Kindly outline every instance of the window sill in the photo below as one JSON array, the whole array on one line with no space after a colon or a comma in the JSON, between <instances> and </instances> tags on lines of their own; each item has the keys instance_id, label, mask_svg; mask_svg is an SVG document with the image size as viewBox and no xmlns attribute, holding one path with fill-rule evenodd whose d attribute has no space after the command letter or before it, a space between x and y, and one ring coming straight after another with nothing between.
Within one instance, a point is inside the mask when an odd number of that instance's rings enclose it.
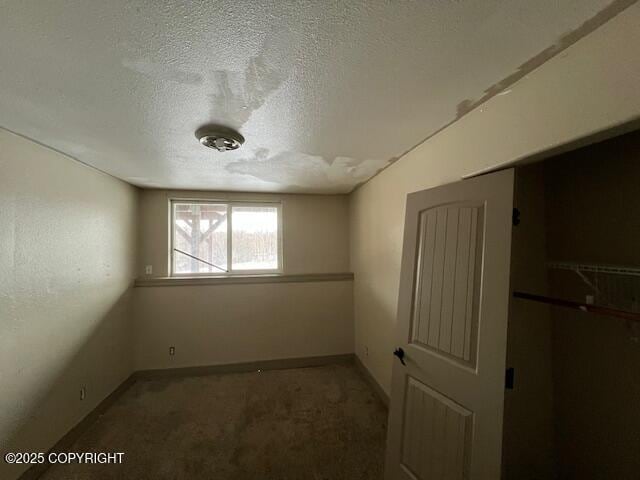
<instances>
[{"instance_id":1,"label":"window sill","mask_svg":"<svg viewBox=\"0 0 640 480\"><path fill-rule=\"evenodd\" d=\"M248 275L219 276L211 277L202 276L192 277L168 277L140 278L135 280L135 287L181 286L214 285L245 284L280 283L295 283L314 282L337 281L348 281L353 280L355 274L348 272L344 273L293 274L270 274Z\"/></svg>"}]
</instances>

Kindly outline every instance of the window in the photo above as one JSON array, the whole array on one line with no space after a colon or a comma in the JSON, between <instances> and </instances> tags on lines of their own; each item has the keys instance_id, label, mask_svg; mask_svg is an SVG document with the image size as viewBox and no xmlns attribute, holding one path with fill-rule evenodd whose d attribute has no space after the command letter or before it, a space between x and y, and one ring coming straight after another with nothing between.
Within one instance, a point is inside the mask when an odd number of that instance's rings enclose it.
<instances>
[{"instance_id":1,"label":"window","mask_svg":"<svg viewBox=\"0 0 640 480\"><path fill-rule=\"evenodd\" d=\"M172 244L171 253L172 275L223 275L280 272L282 263L281 244L281 205L276 203L266 203L187 201L175 200L171 202L172 222Z\"/></svg>"}]
</instances>

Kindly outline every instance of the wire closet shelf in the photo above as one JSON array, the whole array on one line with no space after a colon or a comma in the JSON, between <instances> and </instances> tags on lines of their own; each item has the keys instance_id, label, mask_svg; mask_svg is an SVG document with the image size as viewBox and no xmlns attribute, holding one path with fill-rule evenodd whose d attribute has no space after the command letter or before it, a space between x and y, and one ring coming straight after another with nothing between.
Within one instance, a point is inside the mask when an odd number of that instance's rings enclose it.
<instances>
[{"instance_id":1,"label":"wire closet shelf","mask_svg":"<svg viewBox=\"0 0 640 480\"><path fill-rule=\"evenodd\" d=\"M513 297L557 306L579 310L585 312L619 318L634 322L640 322L640 314L638 301L640 300L640 268L632 266L595 264L567 262L547 262L547 268L554 270L567 270L576 273L592 290L597 296L602 296L603 286L599 284L598 275L609 277L627 277L629 286L624 290L634 292L631 304L621 308L611 304L605 305L587 301L581 302L517 291L513 291ZM595 279L589 279L587 274L594 274ZM634 293L638 289L638 294Z\"/></svg>"}]
</instances>

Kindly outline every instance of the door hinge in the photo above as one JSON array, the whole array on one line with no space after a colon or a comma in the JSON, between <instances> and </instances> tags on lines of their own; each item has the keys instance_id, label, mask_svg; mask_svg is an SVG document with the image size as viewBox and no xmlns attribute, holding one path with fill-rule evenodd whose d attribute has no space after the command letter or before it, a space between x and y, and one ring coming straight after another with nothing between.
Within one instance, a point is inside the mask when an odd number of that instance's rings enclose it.
<instances>
[{"instance_id":1,"label":"door hinge","mask_svg":"<svg viewBox=\"0 0 640 480\"><path fill-rule=\"evenodd\" d=\"M512 213L512 223L514 226L518 226L520 223L520 210L517 208L513 208Z\"/></svg>"},{"instance_id":2,"label":"door hinge","mask_svg":"<svg viewBox=\"0 0 640 480\"><path fill-rule=\"evenodd\" d=\"M513 390L514 386L514 378L515 372L513 367L511 367L506 369L505 376L505 388L511 390Z\"/></svg>"}]
</instances>

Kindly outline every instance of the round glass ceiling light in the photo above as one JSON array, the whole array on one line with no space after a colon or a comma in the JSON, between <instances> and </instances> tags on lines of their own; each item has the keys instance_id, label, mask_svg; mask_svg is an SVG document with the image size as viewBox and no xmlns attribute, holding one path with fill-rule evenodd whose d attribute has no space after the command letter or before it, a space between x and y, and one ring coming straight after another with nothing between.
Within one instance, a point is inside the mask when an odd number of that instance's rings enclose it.
<instances>
[{"instance_id":1,"label":"round glass ceiling light","mask_svg":"<svg viewBox=\"0 0 640 480\"><path fill-rule=\"evenodd\" d=\"M196 130L196 137L203 146L214 149L220 152L224 152L238 149L244 142L244 137L238 132L227 127L215 126L206 126Z\"/></svg>"}]
</instances>

